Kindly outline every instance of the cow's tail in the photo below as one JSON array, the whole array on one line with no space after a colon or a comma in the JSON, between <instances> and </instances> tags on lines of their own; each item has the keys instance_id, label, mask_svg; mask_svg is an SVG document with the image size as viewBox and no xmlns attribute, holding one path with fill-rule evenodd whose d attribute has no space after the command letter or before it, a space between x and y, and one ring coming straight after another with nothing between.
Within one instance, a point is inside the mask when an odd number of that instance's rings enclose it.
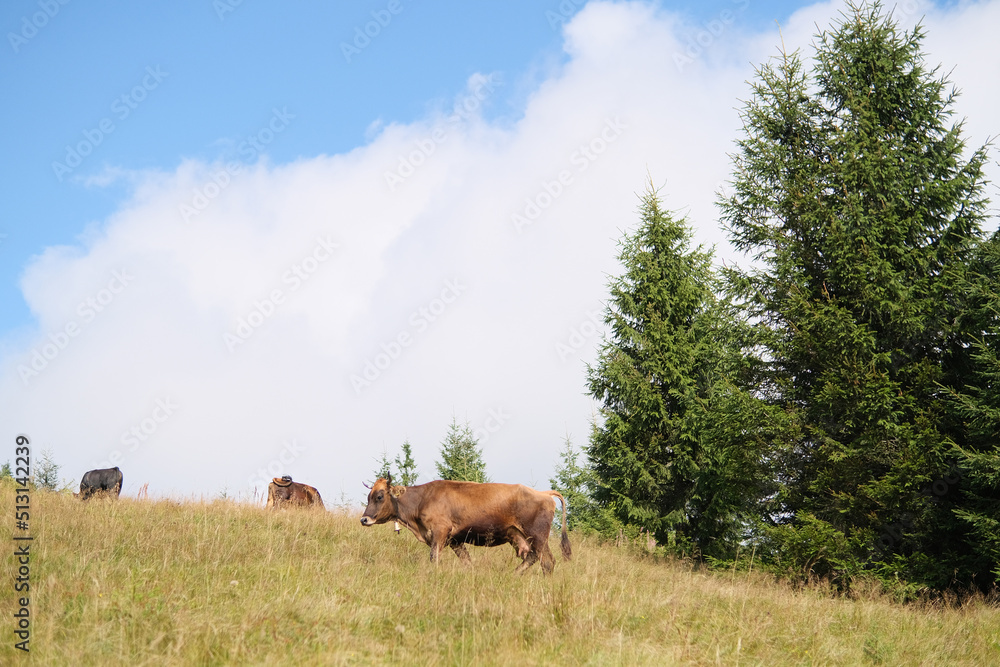
<instances>
[{"instance_id":1,"label":"cow's tail","mask_svg":"<svg viewBox=\"0 0 1000 667\"><path fill-rule=\"evenodd\" d=\"M570 560L572 555L571 545L568 536L567 511L567 503L564 497L557 491L551 490L547 493L554 498L557 497L560 499L562 506L562 521L561 540L560 544L562 553L565 560Z\"/></svg>"}]
</instances>

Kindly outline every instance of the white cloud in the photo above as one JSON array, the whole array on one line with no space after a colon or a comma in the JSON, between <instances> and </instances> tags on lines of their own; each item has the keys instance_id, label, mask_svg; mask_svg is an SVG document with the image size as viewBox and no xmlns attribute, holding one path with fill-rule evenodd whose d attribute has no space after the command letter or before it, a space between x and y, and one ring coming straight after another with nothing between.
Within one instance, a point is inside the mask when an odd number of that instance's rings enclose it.
<instances>
[{"instance_id":1,"label":"white cloud","mask_svg":"<svg viewBox=\"0 0 1000 667\"><path fill-rule=\"evenodd\" d=\"M25 346L7 342L0 375L3 431L32 435L37 451L52 446L66 476L77 478L118 450L127 494L149 481L151 493L241 491L268 463L318 487L327 499L359 498L383 447L393 456L409 437L424 480L432 478L439 445L453 414L480 429L492 478L546 486L566 432L583 445L594 405L585 394L584 362L594 360L593 312L600 310L622 230L635 225L637 198L648 176L662 188L666 206L687 212L700 241L719 244L719 255L732 257L716 224L715 193L725 179L753 64L777 53L778 28L756 35L745 30L736 11L699 39L699 29L644 4L591 4L564 28L569 61L527 99L523 117L511 127L484 122L473 102L505 91L483 91L483 77L473 79L455 102L472 108L455 118L452 108L409 125L372 123L372 142L345 155L321 156L279 166L263 161L228 174L225 163L183 162L174 172L143 174L132 198L79 248L51 248L31 264L21 283L39 330ZM952 78L966 93L958 102L974 146L996 133L998 52L987 48L1000 3L969 4L927 16L929 61L958 65ZM837 6L827 3L800 11L782 29L786 48L809 47L816 24L827 25ZM35 360L41 371L24 379L18 369ZM351 385L369 367L370 386ZM239 344L225 338L253 332Z\"/></svg>"}]
</instances>

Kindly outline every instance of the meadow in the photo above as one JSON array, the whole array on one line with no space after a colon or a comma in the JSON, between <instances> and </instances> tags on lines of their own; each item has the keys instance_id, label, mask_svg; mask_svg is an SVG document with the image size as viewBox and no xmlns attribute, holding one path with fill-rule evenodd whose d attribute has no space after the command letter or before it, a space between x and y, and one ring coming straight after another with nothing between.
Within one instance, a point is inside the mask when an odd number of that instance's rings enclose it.
<instances>
[{"instance_id":1,"label":"meadow","mask_svg":"<svg viewBox=\"0 0 1000 667\"><path fill-rule=\"evenodd\" d=\"M977 665L1000 664L1000 609L994 600L975 599L959 604L928 602L902 605L873 590L846 600L818 586L796 588L757 572L718 572L648 554L643 544L614 545L572 533L573 561L562 561L555 535L552 544L557 560L554 575L544 576L537 565L522 577L511 573L517 563L511 547L470 548L474 566L466 567L448 550L437 568L428 561L428 549L405 530L397 536L390 525L362 528L357 511L269 511L260 506L228 500L100 500L83 503L64 493L32 493L31 620L30 657L14 649L15 571L14 484L0 479L0 516L6 517L3 593L0 597L0 665L271 665L285 661L297 665L381 664L434 665L606 665Z\"/></svg>"}]
</instances>

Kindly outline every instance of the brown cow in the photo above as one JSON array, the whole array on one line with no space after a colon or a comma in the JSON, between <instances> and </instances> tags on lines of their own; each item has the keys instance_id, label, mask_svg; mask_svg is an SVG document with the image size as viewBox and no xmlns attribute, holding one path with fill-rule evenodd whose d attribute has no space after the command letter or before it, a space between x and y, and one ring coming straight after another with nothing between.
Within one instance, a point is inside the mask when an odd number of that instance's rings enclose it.
<instances>
[{"instance_id":1,"label":"brown cow","mask_svg":"<svg viewBox=\"0 0 1000 667\"><path fill-rule=\"evenodd\" d=\"M540 491L517 484L482 483L439 480L416 486L391 486L391 478L379 478L371 488L366 509L361 519L362 526L370 526L391 521L402 523L421 541L430 546L430 560L436 563L444 546L450 546L462 561L471 561L465 545L492 546L510 543L522 561L515 571L524 571L540 559L543 572L550 573L555 564L548 540L556 507L555 498L561 499L563 513L561 547L564 559L571 559L571 548L567 532L565 499L557 491Z\"/></svg>"},{"instance_id":2,"label":"brown cow","mask_svg":"<svg viewBox=\"0 0 1000 667\"><path fill-rule=\"evenodd\" d=\"M295 505L315 506L324 509L321 497L317 489L305 484L293 482L291 477L286 475L280 478L274 478L268 487L268 496L266 506L277 508L284 505Z\"/></svg>"}]
</instances>

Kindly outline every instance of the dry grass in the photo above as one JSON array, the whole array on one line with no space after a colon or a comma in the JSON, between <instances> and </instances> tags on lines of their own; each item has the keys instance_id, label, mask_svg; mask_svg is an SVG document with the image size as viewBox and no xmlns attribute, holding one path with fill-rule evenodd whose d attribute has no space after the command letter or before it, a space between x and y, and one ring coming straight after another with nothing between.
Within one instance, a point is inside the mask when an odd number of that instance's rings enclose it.
<instances>
[{"instance_id":1,"label":"dry grass","mask_svg":"<svg viewBox=\"0 0 1000 667\"><path fill-rule=\"evenodd\" d=\"M365 664L478 664L973 665L1000 664L1000 613L982 600L961 606L898 605L876 594L857 600L834 599L819 590L794 590L752 573L708 573L573 535L574 561L558 558L554 576L544 577L537 566L523 577L511 574L516 563L511 548L471 548L474 568L463 567L450 552L437 569L428 562L428 550L407 533L396 536L388 525L364 529L355 514L297 511L271 512L244 504L134 500L79 502L62 494L33 494L32 659L39 665L266 665L294 658L296 665ZM2 586L0 664L16 664L24 657L13 649L13 557L1 559L7 583ZM7 540L13 533L13 486L0 486L0 515L8 517Z\"/></svg>"}]
</instances>

